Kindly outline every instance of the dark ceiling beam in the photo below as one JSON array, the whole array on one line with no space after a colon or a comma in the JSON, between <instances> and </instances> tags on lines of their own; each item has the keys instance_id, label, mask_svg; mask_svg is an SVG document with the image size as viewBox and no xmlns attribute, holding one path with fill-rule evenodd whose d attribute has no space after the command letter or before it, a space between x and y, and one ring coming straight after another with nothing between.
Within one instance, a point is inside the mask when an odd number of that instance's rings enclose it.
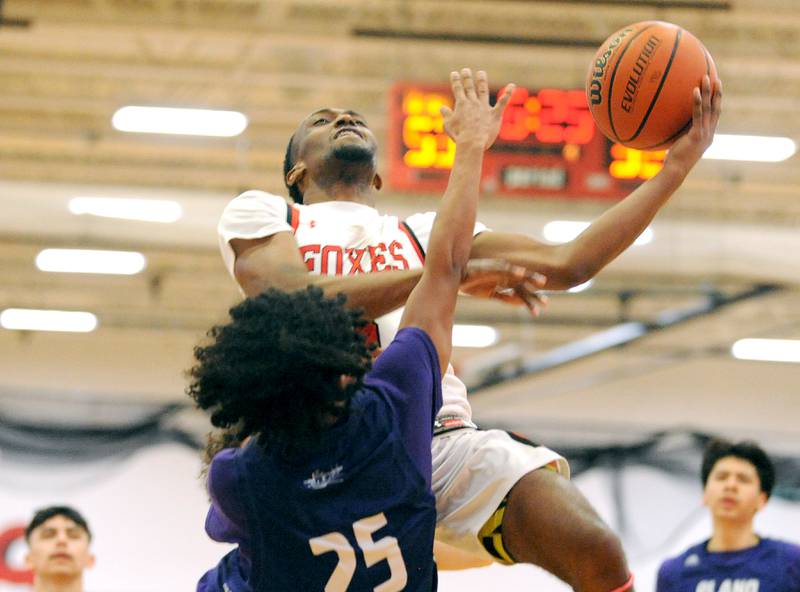
<instances>
[{"instance_id":1,"label":"dark ceiling beam","mask_svg":"<svg viewBox=\"0 0 800 592\"><path fill-rule=\"evenodd\" d=\"M745 300L762 297L783 289L783 286L772 284L758 284L732 295L726 295L719 293L710 293L702 304L685 308L665 310L652 322L634 321L621 323L605 330L537 355L515 360L499 360L494 366L482 371L483 378L480 382L467 385L472 393L482 389L520 378L527 377L577 361L613 348L629 344L656 331L663 330L716 312L726 306Z\"/></svg>"},{"instance_id":2,"label":"dark ceiling beam","mask_svg":"<svg viewBox=\"0 0 800 592\"><path fill-rule=\"evenodd\" d=\"M559 0L559 3L564 4L600 6L609 6L620 5L628 7L637 7L671 9L716 10L731 10L733 7L731 1L727 0ZM532 4L531 0L505 0L507 1Z\"/></svg>"},{"instance_id":3,"label":"dark ceiling beam","mask_svg":"<svg viewBox=\"0 0 800 592\"><path fill-rule=\"evenodd\" d=\"M31 21L27 19L11 18L4 16L3 11L4 5L4 0L0 0L0 27L12 27L25 28L30 27Z\"/></svg>"},{"instance_id":4,"label":"dark ceiling beam","mask_svg":"<svg viewBox=\"0 0 800 592\"><path fill-rule=\"evenodd\" d=\"M475 33L425 32L403 29L388 29L360 28L356 27L351 32L352 36L357 37L400 40L449 42L483 44L496 44L525 46L584 48L597 48L604 40L599 38L577 38L522 36L490 35Z\"/></svg>"}]
</instances>

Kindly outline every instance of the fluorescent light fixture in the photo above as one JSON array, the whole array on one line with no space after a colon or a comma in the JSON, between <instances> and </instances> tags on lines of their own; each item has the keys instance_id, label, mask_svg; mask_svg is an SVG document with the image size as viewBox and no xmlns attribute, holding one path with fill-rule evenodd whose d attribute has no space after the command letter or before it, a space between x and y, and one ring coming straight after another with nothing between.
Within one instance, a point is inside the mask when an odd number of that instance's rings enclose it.
<instances>
[{"instance_id":1,"label":"fluorescent light fixture","mask_svg":"<svg viewBox=\"0 0 800 592\"><path fill-rule=\"evenodd\" d=\"M0 326L6 329L15 330L44 331L71 332L90 332L96 329L98 323L97 318L94 314L87 312L51 310L21 309L10 308L0 312Z\"/></svg>"},{"instance_id":2,"label":"fluorescent light fixture","mask_svg":"<svg viewBox=\"0 0 800 592\"><path fill-rule=\"evenodd\" d=\"M787 159L796 153L796 144L792 139L785 137L716 134L712 144L703 155L704 159L732 160L743 161L770 162L779 162Z\"/></svg>"},{"instance_id":3,"label":"fluorescent light fixture","mask_svg":"<svg viewBox=\"0 0 800 592\"><path fill-rule=\"evenodd\" d=\"M73 214L152 222L171 223L180 219L183 213L181 205L177 202L169 200L159 200L124 198L98 197L84 197L73 197L68 204L69 211Z\"/></svg>"},{"instance_id":4,"label":"fluorescent light fixture","mask_svg":"<svg viewBox=\"0 0 800 592\"><path fill-rule=\"evenodd\" d=\"M50 272L132 275L141 272L146 265L146 258L139 252L100 250L68 249L44 249L36 256L36 265L40 270Z\"/></svg>"},{"instance_id":5,"label":"fluorescent light fixture","mask_svg":"<svg viewBox=\"0 0 800 592\"><path fill-rule=\"evenodd\" d=\"M543 233L546 240L557 243L565 243L574 239L590 226L590 222L580 221L573 221L557 220L549 222L544 226ZM654 235L653 230L648 226L640 235L633 244L637 246L643 245L652 242Z\"/></svg>"},{"instance_id":6,"label":"fluorescent light fixture","mask_svg":"<svg viewBox=\"0 0 800 592\"><path fill-rule=\"evenodd\" d=\"M498 341L498 333L493 327L481 325L464 325L458 324L453 326L452 343L453 347L464 347L481 348L488 347L494 344Z\"/></svg>"},{"instance_id":7,"label":"fluorescent light fixture","mask_svg":"<svg viewBox=\"0 0 800 592\"><path fill-rule=\"evenodd\" d=\"M733 345L731 351L733 356L738 359L747 360L782 362L791 362L800 363L800 340L747 338L736 341Z\"/></svg>"},{"instance_id":8,"label":"fluorescent light fixture","mask_svg":"<svg viewBox=\"0 0 800 592\"><path fill-rule=\"evenodd\" d=\"M574 239L590 225L590 222L572 221L557 220L549 222L544 226L543 233L546 240L557 243L563 243L568 242Z\"/></svg>"},{"instance_id":9,"label":"fluorescent light fixture","mask_svg":"<svg viewBox=\"0 0 800 592\"><path fill-rule=\"evenodd\" d=\"M595 281L591 279L583 283L573 287L567 290L568 293L579 293L584 291L588 289Z\"/></svg>"},{"instance_id":10,"label":"fluorescent light fixture","mask_svg":"<svg viewBox=\"0 0 800 592\"><path fill-rule=\"evenodd\" d=\"M126 106L117 110L112 117L112 126L119 131L129 132L226 137L237 136L245 130L248 124L247 116L239 112L220 110L138 106Z\"/></svg>"}]
</instances>

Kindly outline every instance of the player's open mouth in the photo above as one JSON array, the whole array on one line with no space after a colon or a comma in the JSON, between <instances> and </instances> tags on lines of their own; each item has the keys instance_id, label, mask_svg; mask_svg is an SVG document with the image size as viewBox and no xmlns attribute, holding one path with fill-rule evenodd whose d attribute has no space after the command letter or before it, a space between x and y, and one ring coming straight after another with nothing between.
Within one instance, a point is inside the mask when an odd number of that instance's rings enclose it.
<instances>
[{"instance_id":1,"label":"player's open mouth","mask_svg":"<svg viewBox=\"0 0 800 592\"><path fill-rule=\"evenodd\" d=\"M350 133L355 135L363 139L363 138L360 132L353 128L343 128L339 130L334 134L334 139L337 139L346 133Z\"/></svg>"}]
</instances>

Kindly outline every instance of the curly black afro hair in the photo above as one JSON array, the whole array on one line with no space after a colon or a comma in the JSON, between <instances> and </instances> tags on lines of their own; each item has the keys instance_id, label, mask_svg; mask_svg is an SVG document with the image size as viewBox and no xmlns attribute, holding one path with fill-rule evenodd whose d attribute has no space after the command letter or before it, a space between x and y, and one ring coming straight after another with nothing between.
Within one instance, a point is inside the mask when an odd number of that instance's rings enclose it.
<instances>
[{"instance_id":1,"label":"curly black afro hair","mask_svg":"<svg viewBox=\"0 0 800 592\"><path fill-rule=\"evenodd\" d=\"M226 442L239 442L249 436L257 436L259 443L268 448L276 447L285 452L300 452L314 446L325 427L348 412L350 397L361 387L364 374L371 368L370 350L360 329L367 324L358 311L345 308L346 297L342 294L328 299L319 288L309 287L305 290L289 293L271 289L253 298L249 298L229 310L231 320L228 324L214 327L208 332L211 344L194 347L197 364L188 372L191 379L187 392L201 409L210 411L211 423L226 432ZM341 376L353 377L350 384L342 386Z\"/></svg>"}]
</instances>

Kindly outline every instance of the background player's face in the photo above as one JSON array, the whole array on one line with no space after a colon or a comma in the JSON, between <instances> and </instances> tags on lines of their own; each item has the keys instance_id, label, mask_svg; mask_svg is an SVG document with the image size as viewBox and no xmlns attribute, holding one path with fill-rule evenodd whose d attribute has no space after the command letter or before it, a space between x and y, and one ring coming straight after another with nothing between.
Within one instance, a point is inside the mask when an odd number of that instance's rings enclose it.
<instances>
[{"instance_id":1,"label":"background player's face","mask_svg":"<svg viewBox=\"0 0 800 592\"><path fill-rule=\"evenodd\" d=\"M766 504L767 496L761 489L761 483L755 467L748 461L732 456L726 456L717 461L710 473L705 487L703 500L714 518L740 522L750 521L759 510Z\"/></svg>"},{"instance_id":2,"label":"background player's face","mask_svg":"<svg viewBox=\"0 0 800 592\"><path fill-rule=\"evenodd\" d=\"M58 576L78 576L87 568L94 564L94 557L91 553L89 547L90 543L88 533L84 529L68 518L57 515L47 520L32 531L29 541L30 550L26 558L27 565L36 575L53 577Z\"/></svg>"},{"instance_id":3,"label":"background player's face","mask_svg":"<svg viewBox=\"0 0 800 592\"><path fill-rule=\"evenodd\" d=\"M297 133L298 145L297 160L302 160L311 168L316 164L334 157L343 162L374 163L377 142L365 119L357 113L349 110L326 108L315 112L305 119Z\"/></svg>"}]
</instances>

